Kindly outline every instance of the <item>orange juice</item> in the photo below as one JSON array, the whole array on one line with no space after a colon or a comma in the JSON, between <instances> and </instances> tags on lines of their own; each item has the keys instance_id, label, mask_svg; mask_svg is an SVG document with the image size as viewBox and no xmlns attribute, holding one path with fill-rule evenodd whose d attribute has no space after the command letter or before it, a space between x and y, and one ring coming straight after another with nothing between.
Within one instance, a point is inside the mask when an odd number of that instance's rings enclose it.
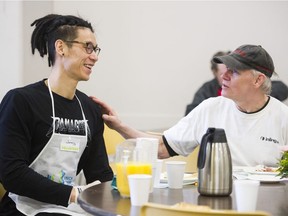
<instances>
[{"instance_id":1,"label":"orange juice","mask_svg":"<svg viewBox=\"0 0 288 216\"><path fill-rule=\"evenodd\" d=\"M119 191L121 196L124 197L130 197L130 192L129 187L128 180L127 176L131 174L147 174L152 175L152 164L146 163L138 163L128 162L126 166L122 163L116 163L116 172L117 176L116 179L118 191Z\"/></svg>"}]
</instances>

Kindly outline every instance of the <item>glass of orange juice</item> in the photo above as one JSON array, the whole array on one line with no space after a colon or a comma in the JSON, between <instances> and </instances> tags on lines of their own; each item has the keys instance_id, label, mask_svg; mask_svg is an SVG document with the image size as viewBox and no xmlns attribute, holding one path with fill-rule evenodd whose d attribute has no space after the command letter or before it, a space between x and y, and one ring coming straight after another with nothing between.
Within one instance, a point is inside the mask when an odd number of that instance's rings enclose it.
<instances>
[{"instance_id":1,"label":"glass of orange juice","mask_svg":"<svg viewBox=\"0 0 288 216\"><path fill-rule=\"evenodd\" d=\"M116 153L116 180L117 188L119 192L122 197L130 197L130 193L128 179L128 175L135 174L147 174L152 175L152 160L151 153L148 149L144 148L140 148L139 145L137 147L136 139L127 139L122 143L117 146ZM152 180L151 183L152 186Z\"/></svg>"},{"instance_id":2,"label":"glass of orange juice","mask_svg":"<svg viewBox=\"0 0 288 216\"><path fill-rule=\"evenodd\" d=\"M119 191L121 196L124 197L130 197L130 193L128 181L128 175L135 174L147 174L152 175L152 163L131 162L126 163L128 164L120 163L116 163L116 169L117 177L116 179L118 191Z\"/></svg>"}]
</instances>

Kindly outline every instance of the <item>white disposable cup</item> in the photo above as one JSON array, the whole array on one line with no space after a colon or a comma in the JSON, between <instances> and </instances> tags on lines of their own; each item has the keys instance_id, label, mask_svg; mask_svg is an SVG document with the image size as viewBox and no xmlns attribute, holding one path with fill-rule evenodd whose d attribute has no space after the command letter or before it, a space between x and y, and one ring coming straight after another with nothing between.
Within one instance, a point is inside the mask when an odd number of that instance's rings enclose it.
<instances>
[{"instance_id":1,"label":"white disposable cup","mask_svg":"<svg viewBox=\"0 0 288 216\"><path fill-rule=\"evenodd\" d=\"M166 163L166 167L168 183L168 187L174 189L184 188L183 187L183 181L185 169L186 163L185 161L167 161Z\"/></svg>"},{"instance_id":2,"label":"white disposable cup","mask_svg":"<svg viewBox=\"0 0 288 216\"><path fill-rule=\"evenodd\" d=\"M258 194L259 187L260 185L260 181L254 180L234 180L233 185L234 183L235 194L237 209L239 211L255 211L256 209Z\"/></svg>"},{"instance_id":3,"label":"white disposable cup","mask_svg":"<svg viewBox=\"0 0 288 216\"><path fill-rule=\"evenodd\" d=\"M153 175L153 185L156 189L158 187L160 183L160 179L162 170L163 160L157 159L157 160L154 165L153 172L154 172Z\"/></svg>"},{"instance_id":4,"label":"white disposable cup","mask_svg":"<svg viewBox=\"0 0 288 216\"><path fill-rule=\"evenodd\" d=\"M131 205L134 206L141 206L145 203L148 202L149 196L149 192L151 184L152 175L142 174L131 174L133 175L128 175L129 187L130 191L130 195Z\"/></svg>"}]
</instances>

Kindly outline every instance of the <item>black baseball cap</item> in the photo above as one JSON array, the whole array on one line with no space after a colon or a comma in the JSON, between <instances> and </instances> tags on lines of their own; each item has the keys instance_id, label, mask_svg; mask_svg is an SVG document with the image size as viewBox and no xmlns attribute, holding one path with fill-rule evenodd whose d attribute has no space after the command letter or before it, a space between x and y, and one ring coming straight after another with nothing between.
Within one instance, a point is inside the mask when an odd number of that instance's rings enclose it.
<instances>
[{"instance_id":1,"label":"black baseball cap","mask_svg":"<svg viewBox=\"0 0 288 216\"><path fill-rule=\"evenodd\" d=\"M220 56L215 56L212 60L216 63L221 63L225 64L228 68L239 70L255 69L256 70L263 73L264 74L268 77L271 77L274 71L274 65L273 61L271 57L264 48L263 49L261 45L242 45L228 55Z\"/></svg>"}]
</instances>

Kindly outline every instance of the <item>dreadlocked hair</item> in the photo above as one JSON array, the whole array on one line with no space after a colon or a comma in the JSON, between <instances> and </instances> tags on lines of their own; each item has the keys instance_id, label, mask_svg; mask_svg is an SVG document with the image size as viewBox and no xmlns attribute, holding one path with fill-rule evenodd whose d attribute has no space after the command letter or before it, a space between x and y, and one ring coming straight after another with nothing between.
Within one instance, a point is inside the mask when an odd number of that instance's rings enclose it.
<instances>
[{"instance_id":1,"label":"dreadlocked hair","mask_svg":"<svg viewBox=\"0 0 288 216\"><path fill-rule=\"evenodd\" d=\"M54 64L55 60L55 46L54 48L55 41L59 39L64 40L74 40L77 36L77 30L80 28L88 28L94 33L93 27L89 22L82 19L78 17L70 15L49 14L45 16L34 21L30 26L36 26L32 34L31 41L32 54L34 54L36 49L38 50L41 57L48 54L48 65L49 67Z\"/></svg>"}]
</instances>

